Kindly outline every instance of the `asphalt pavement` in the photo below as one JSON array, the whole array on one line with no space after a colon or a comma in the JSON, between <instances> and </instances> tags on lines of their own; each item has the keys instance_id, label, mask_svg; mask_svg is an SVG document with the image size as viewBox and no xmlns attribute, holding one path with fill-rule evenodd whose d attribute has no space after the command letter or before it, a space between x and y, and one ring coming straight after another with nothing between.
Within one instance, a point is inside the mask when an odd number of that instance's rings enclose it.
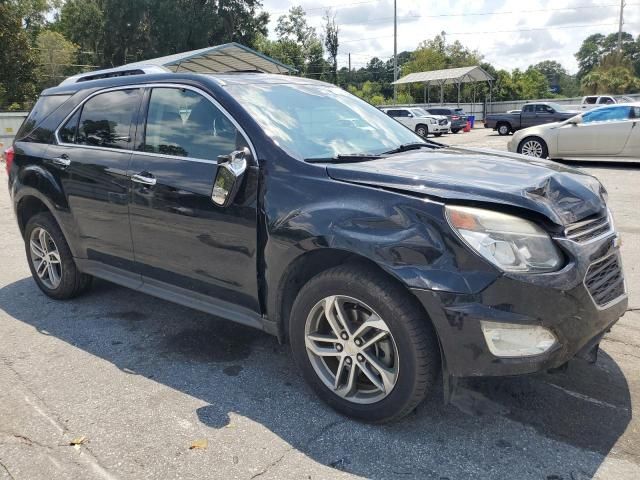
<instances>
[{"instance_id":1,"label":"asphalt pavement","mask_svg":"<svg viewBox=\"0 0 640 480\"><path fill-rule=\"evenodd\" d=\"M640 478L640 424L634 410L640 403L640 165L597 164L576 164L599 177L609 190L611 206L623 239L623 259L630 296L630 310L603 340L600 356L595 366L575 359L563 373L468 381L463 386L480 407L443 405L440 388L407 419L384 427L362 424L340 416L322 404L304 384L295 367L288 347L262 333L99 280L89 293L71 302L57 302L42 295L31 278L7 192L4 167L0 179L0 479L312 479L340 478L407 479L524 479L563 480ZM504 148L508 139L479 128L470 133L441 137L439 142Z\"/></svg>"}]
</instances>

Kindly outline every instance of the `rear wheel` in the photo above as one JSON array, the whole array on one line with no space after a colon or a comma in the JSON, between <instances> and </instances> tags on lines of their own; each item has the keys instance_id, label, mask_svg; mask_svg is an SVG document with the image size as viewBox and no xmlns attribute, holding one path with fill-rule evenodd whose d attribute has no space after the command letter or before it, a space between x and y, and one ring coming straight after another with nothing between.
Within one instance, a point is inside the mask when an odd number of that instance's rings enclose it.
<instances>
[{"instance_id":1,"label":"rear wheel","mask_svg":"<svg viewBox=\"0 0 640 480\"><path fill-rule=\"evenodd\" d=\"M339 412L365 421L382 422L398 419L411 412L434 386L439 370L439 349L435 334L416 300L402 288L373 269L350 265L329 269L310 280L301 290L293 306L290 322L290 338L294 357L306 381L321 398Z\"/></svg>"},{"instance_id":2,"label":"rear wheel","mask_svg":"<svg viewBox=\"0 0 640 480\"><path fill-rule=\"evenodd\" d=\"M459 128L453 128L455 129L451 129L451 133L456 134L462 129Z\"/></svg>"},{"instance_id":3,"label":"rear wheel","mask_svg":"<svg viewBox=\"0 0 640 480\"><path fill-rule=\"evenodd\" d=\"M48 296L55 299L65 299L72 298L83 292L90 286L92 277L78 271L69 247L57 223L50 213L40 213L30 218L25 228L25 247L31 273L39 288Z\"/></svg>"},{"instance_id":4,"label":"rear wheel","mask_svg":"<svg viewBox=\"0 0 640 480\"><path fill-rule=\"evenodd\" d=\"M518 146L518 153L525 155L534 157L539 158L548 158L548 148L546 142L542 139L538 137L528 137L523 139Z\"/></svg>"},{"instance_id":5,"label":"rear wheel","mask_svg":"<svg viewBox=\"0 0 640 480\"><path fill-rule=\"evenodd\" d=\"M428 136L428 127L424 125L421 124L416 127L416 132L419 136L426 137Z\"/></svg>"},{"instance_id":6,"label":"rear wheel","mask_svg":"<svg viewBox=\"0 0 640 480\"><path fill-rule=\"evenodd\" d=\"M435 138L436 137L438 137L442 136L442 132L437 132L439 133L434 133Z\"/></svg>"},{"instance_id":7,"label":"rear wheel","mask_svg":"<svg viewBox=\"0 0 640 480\"><path fill-rule=\"evenodd\" d=\"M499 123L497 127L498 134L501 136L505 136L509 134L511 131L509 124L505 123Z\"/></svg>"}]
</instances>

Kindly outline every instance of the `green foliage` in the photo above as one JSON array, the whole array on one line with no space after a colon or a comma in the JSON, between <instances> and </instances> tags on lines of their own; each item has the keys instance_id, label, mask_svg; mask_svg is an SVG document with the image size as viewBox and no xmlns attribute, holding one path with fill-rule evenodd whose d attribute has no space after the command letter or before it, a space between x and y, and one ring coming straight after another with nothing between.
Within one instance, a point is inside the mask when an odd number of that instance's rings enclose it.
<instances>
[{"instance_id":1,"label":"green foliage","mask_svg":"<svg viewBox=\"0 0 640 480\"><path fill-rule=\"evenodd\" d=\"M335 15L331 16L329 11L327 11L324 18L325 19L324 32L324 44L328 54L331 67L332 78L331 79L333 84L338 84L337 69L337 57L339 45L338 34L339 36L339 28L335 21Z\"/></svg>"},{"instance_id":2,"label":"green foliage","mask_svg":"<svg viewBox=\"0 0 640 480\"><path fill-rule=\"evenodd\" d=\"M579 50L575 55L579 65L578 78L581 78L598 67L603 59L613 54L617 53L618 41L618 33L613 33L606 36L601 34L595 34L591 35L584 40ZM632 35L626 32L622 32L622 55L627 61L631 62L631 67L637 76L640 76L640 35L635 40Z\"/></svg>"},{"instance_id":3,"label":"green foliage","mask_svg":"<svg viewBox=\"0 0 640 480\"><path fill-rule=\"evenodd\" d=\"M70 70L75 59L79 47L65 38L62 34L49 30L41 30L37 37L36 42L39 62L38 73L40 80L40 89L55 85L65 78Z\"/></svg>"},{"instance_id":4,"label":"green foliage","mask_svg":"<svg viewBox=\"0 0 640 480\"><path fill-rule=\"evenodd\" d=\"M3 103L19 105L33 101L36 94L34 82L34 73L36 66L34 50L31 46L29 35L22 25L22 13L13 2L0 2L0 89L3 93Z\"/></svg>"}]
</instances>

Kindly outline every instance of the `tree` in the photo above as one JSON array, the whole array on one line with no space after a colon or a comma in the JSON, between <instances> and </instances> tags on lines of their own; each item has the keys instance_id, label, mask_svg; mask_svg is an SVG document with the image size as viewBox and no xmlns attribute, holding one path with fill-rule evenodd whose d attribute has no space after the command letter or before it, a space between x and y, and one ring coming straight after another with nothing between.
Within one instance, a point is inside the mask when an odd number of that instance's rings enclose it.
<instances>
[{"instance_id":1,"label":"tree","mask_svg":"<svg viewBox=\"0 0 640 480\"><path fill-rule=\"evenodd\" d=\"M29 102L35 99L34 71L36 67L34 51L31 46L28 34L22 27L22 18L19 11L12 2L0 2L0 90L2 90L5 104L22 103Z\"/></svg>"},{"instance_id":2,"label":"tree","mask_svg":"<svg viewBox=\"0 0 640 480\"><path fill-rule=\"evenodd\" d=\"M59 83L61 79L65 77L65 72L69 71L76 57L78 46L69 41L60 33L49 30L42 30L38 35L36 43L38 51L39 63L38 72L42 89Z\"/></svg>"},{"instance_id":3,"label":"tree","mask_svg":"<svg viewBox=\"0 0 640 480\"><path fill-rule=\"evenodd\" d=\"M594 69L599 65L602 59L613 54L617 53L618 43L618 33L613 33L606 36L600 33L591 35L584 40L579 50L575 55L579 65L578 78L581 78ZM622 32L622 55L626 60L630 61L637 75L640 75L640 36L635 41L632 35L626 32Z\"/></svg>"},{"instance_id":4,"label":"tree","mask_svg":"<svg viewBox=\"0 0 640 480\"><path fill-rule=\"evenodd\" d=\"M339 36L339 29L335 21L335 14L331 15L329 11L326 11L324 17L325 21L324 30L324 44L330 60L332 71L332 81L334 84L338 84L337 73L337 57L339 45L338 34Z\"/></svg>"}]
</instances>

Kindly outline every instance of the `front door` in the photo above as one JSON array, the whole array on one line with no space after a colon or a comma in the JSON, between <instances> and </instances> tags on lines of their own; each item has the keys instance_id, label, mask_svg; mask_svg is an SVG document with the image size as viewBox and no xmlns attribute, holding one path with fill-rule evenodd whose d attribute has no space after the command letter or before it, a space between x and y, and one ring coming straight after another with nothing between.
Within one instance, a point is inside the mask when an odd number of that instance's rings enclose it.
<instances>
[{"instance_id":1,"label":"front door","mask_svg":"<svg viewBox=\"0 0 640 480\"><path fill-rule=\"evenodd\" d=\"M576 125L568 124L560 127L558 134L558 154L568 156L578 156L582 155L589 156L603 156L616 155L622 152L632 131L634 121L631 117L631 108L627 106L613 106L582 113L582 122Z\"/></svg>"},{"instance_id":2,"label":"front door","mask_svg":"<svg viewBox=\"0 0 640 480\"><path fill-rule=\"evenodd\" d=\"M208 95L190 87L179 88L158 86L148 89L146 123L138 128L143 131L140 147L134 152L129 172L132 177L130 215L136 265L146 286L174 292L182 296L195 294L206 299L220 299L259 313L257 277L257 168L254 163L247 171L235 201L227 207L218 207L211 199L214 180L218 169L218 158L250 144L234 122Z\"/></svg>"},{"instance_id":3,"label":"front door","mask_svg":"<svg viewBox=\"0 0 640 480\"><path fill-rule=\"evenodd\" d=\"M109 266L130 271L134 268L133 249L128 212L129 180L127 176L131 154L132 139L135 134L135 119L138 113L142 94L138 87L104 92L91 97L68 119L58 132L59 143L47 149L45 161L59 174L75 224L74 234L81 251L77 253L82 257Z\"/></svg>"}]
</instances>

